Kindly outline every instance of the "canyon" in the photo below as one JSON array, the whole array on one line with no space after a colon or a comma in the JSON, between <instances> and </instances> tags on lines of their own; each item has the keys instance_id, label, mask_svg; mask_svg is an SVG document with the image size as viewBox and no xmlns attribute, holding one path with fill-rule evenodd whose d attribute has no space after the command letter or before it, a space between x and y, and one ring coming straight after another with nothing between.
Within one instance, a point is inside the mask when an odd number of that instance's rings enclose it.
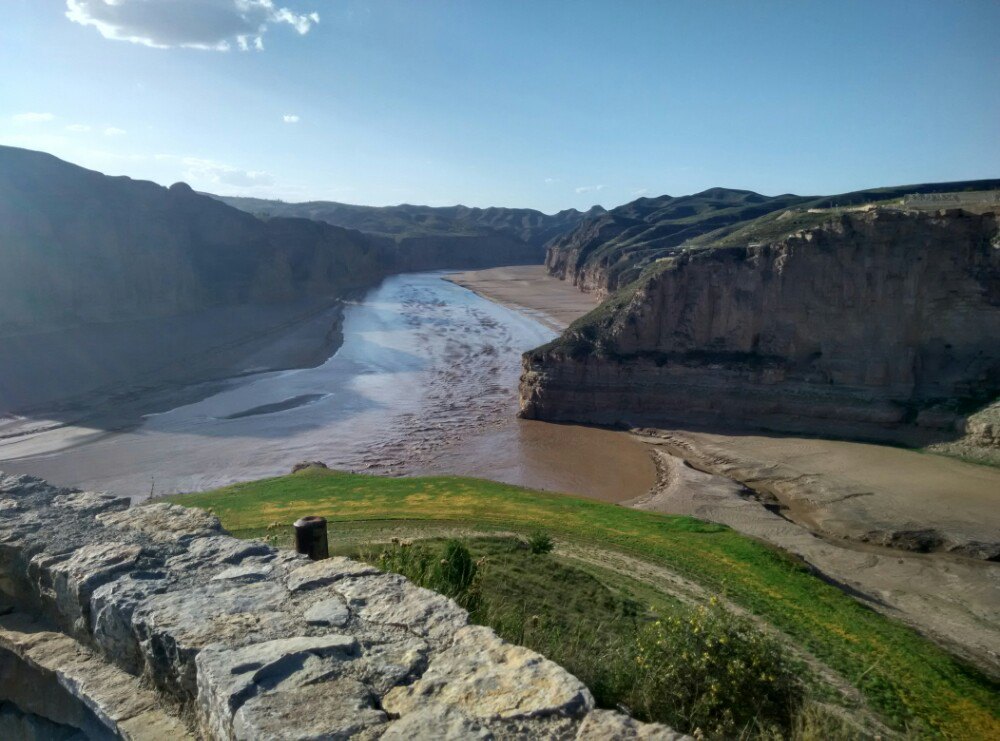
<instances>
[{"instance_id":1,"label":"canyon","mask_svg":"<svg viewBox=\"0 0 1000 741\"><path fill-rule=\"evenodd\" d=\"M128 509L124 501L283 474L297 459L323 460L335 468L393 475L459 473L718 522L781 547L871 608L904 622L990 674L997 670L996 469L891 446L932 447L963 455L997 449L996 399L1000 381L1000 235L992 210L910 208L885 202L909 193L946 194L960 185L982 190L1000 181L904 186L819 199L716 188L693 196L645 198L610 211L399 207L378 208L221 197L101 175L35 152L0 147L0 467L0 563L7 602L0 611L0 662L34 686L71 693L98 680L65 679L45 656L87 655L120 688L142 676L134 704L54 716L23 693L0 711L0 723L67 723L129 737L143 723L225 738L263 729L271 714L317 701L314 670L325 677L331 723L347 715L371 725L351 733L474 732L588 738L622 732L672 739L671 732L594 709L586 689L526 716L477 715L479 680L511 688L511 703L535 703L534 688L514 688L521 677L538 677L549 700L578 681L555 665L463 623L454 605L392 577L334 558L321 597L345 630L319 630L288 579L310 565L288 553L230 539L213 519L158 503ZM259 633L235 635L257 591L270 621ZM179 603L223 605L210 636ZM228 678L249 651L274 659L252 677ZM56 549L41 523L47 518L68 532L69 550ZM423 625L431 612L443 615L455 641Z\"/></svg>"},{"instance_id":2,"label":"canyon","mask_svg":"<svg viewBox=\"0 0 1000 741\"><path fill-rule=\"evenodd\" d=\"M675 421L740 424L764 429L910 443L958 434L965 414L991 402L1000 390L1000 239L995 215L952 210L929 214L878 208L867 212L796 215L718 240L657 261L640 280L573 325L560 338L525 355L521 387L521 414L526 418L640 426Z\"/></svg>"}]
</instances>

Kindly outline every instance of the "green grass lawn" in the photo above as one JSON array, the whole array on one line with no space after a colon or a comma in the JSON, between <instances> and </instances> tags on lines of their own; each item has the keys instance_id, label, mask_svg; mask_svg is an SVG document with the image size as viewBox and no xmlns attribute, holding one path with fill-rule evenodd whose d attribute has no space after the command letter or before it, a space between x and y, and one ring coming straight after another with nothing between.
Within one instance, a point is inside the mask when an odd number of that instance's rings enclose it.
<instances>
[{"instance_id":1,"label":"green grass lawn","mask_svg":"<svg viewBox=\"0 0 1000 741\"><path fill-rule=\"evenodd\" d=\"M537 492L487 481L453 477L385 478L311 469L289 476L240 484L210 492L172 497L176 503L212 509L232 533L243 538L288 532L290 523L305 514L322 515L329 520L331 545L336 547L339 538L356 545L402 525L434 531L449 527L530 533L541 528L562 540L597 550L618 551L668 568L743 607L779 629L858 688L873 709L892 727L953 738L1000 738L1000 686L904 626L877 614L811 573L807 567L775 549L721 526L690 518L659 515L580 498Z\"/></svg>"}]
</instances>

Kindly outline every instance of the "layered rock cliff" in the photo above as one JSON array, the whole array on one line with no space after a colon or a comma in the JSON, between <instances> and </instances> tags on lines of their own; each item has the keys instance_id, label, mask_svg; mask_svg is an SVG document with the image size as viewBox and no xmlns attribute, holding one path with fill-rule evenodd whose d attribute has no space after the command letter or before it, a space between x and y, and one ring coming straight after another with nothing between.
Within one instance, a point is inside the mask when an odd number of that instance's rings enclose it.
<instances>
[{"instance_id":1,"label":"layered rock cliff","mask_svg":"<svg viewBox=\"0 0 1000 741\"><path fill-rule=\"evenodd\" d=\"M966 413L990 401L1000 390L1000 243L995 214L976 215L957 210L930 214L879 209L867 212L786 213L702 247L689 247L652 265L641 279L572 326L559 340L525 355L521 387L521 415L530 418L601 423L654 424L669 421L727 422L776 429L894 440L922 430L954 430Z\"/></svg>"},{"instance_id":2,"label":"layered rock cliff","mask_svg":"<svg viewBox=\"0 0 1000 741\"><path fill-rule=\"evenodd\" d=\"M980 180L946 183L917 184L865 190L830 196L799 196L788 194L771 197L744 190L714 188L690 196L641 198L602 214L591 214L574 228L547 243L545 261L550 273L602 298L635 280L648 265L674 253L680 245L698 239L717 240L767 214L774 214L789 208L840 207L898 199L911 194L929 194L959 191L982 191L1000 188L1000 180Z\"/></svg>"},{"instance_id":3,"label":"layered rock cliff","mask_svg":"<svg viewBox=\"0 0 1000 741\"><path fill-rule=\"evenodd\" d=\"M607 212L589 217L572 230L551 240L546 246L545 264L550 273L602 298L637 278L646 266L685 241L698 235L736 223L749 220L781 208L786 208L807 200L799 196L785 195L771 198L750 191L714 188L698 194L680 197L662 196L654 198L641 198Z\"/></svg>"}]
</instances>

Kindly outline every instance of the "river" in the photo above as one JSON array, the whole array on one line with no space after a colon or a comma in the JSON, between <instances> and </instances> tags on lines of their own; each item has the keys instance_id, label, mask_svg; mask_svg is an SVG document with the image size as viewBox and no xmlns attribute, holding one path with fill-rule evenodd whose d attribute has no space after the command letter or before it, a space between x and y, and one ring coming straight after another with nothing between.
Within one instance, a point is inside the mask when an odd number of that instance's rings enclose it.
<instances>
[{"instance_id":1,"label":"river","mask_svg":"<svg viewBox=\"0 0 1000 741\"><path fill-rule=\"evenodd\" d=\"M515 420L520 353L554 338L556 332L532 317L493 302L444 279L442 272L393 275L344 312L343 342L329 360L314 368L253 374L231 379L201 400L145 417L140 425L123 431L60 429L0 446L0 468L43 476L58 484L125 494L140 499L148 495L201 490L238 481L287 473L298 460L322 460L332 468L391 475L450 473L488 478L526 486L618 501L642 494L653 482L653 466L644 447L618 432Z\"/></svg>"}]
</instances>

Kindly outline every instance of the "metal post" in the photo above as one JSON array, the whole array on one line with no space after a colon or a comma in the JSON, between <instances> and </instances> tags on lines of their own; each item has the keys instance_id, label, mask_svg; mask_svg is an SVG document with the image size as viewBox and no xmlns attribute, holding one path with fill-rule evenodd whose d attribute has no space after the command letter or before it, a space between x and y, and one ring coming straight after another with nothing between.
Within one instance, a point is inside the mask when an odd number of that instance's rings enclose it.
<instances>
[{"instance_id":1,"label":"metal post","mask_svg":"<svg viewBox=\"0 0 1000 741\"><path fill-rule=\"evenodd\" d=\"M327 522L325 518L317 516L306 516L296 521L293 526L295 534L295 548L296 552L307 555L311 560L320 560L329 558L327 532Z\"/></svg>"}]
</instances>

